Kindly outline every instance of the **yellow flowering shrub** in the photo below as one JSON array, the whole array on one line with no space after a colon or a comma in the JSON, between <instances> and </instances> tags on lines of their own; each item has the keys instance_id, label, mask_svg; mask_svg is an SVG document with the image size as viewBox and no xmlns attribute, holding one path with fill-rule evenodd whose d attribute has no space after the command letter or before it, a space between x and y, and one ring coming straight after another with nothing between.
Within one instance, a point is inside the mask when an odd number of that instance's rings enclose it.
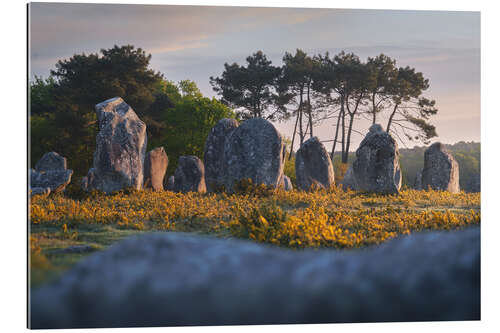
<instances>
[{"instance_id":1,"label":"yellow flowering shrub","mask_svg":"<svg viewBox=\"0 0 500 333\"><path fill-rule=\"evenodd\" d=\"M58 194L47 197L35 195L30 201L30 217L32 234L51 227L58 231L57 237L77 241L81 231L91 225L111 226L115 229L137 231L150 231L161 230L206 233L250 239L261 242L296 248L311 247L325 247L348 248L377 244L398 235L424 230L445 229L456 229L480 223L480 193L461 193L453 194L448 192L404 190L398 195L380 195L346 191L336 188L310 192L277 190L243 181L237 186L234 194L212 193L207 194L142 191L124 191L109 195L95 193L76 198Z\"/></svg>"}]
</instances>

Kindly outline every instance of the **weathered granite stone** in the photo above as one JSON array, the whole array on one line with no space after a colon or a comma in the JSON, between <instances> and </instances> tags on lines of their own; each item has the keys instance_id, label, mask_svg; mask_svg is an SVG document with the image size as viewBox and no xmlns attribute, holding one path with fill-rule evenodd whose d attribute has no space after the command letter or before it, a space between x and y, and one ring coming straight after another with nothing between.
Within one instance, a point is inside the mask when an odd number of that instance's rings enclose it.
<instances>
[{"instance_id":1,"label":"weathered granite stone","mask_svg":"<svg viewBox=\"0 0 500 333\"><path fill-rule=\"evenodd\" d=\"M36 164L34 169L30 169L30 183L31 193L42 191L43 194L55 193L63 191L70 182L73 172L72 170L66 169L66 158L65 158L54 152L50 152L43 155L43 156ZM47 192L47 188L50 190Z\"/></svg>"},{"instance_id":2,"label":"weathered granite stone","mask_svg":"<svg viewBox=\"0 0 500 333\"><path fill-rule=\"evenodd\" d=\"M195 156L181 156L179 159L177 168L174 175L175 180L174 183L174 192L197 192L202 193L206 192L204 168L203 162L199 158Z\"/></svg>"},{"instance_id":3,"label":"weathered granite stone","mask_svg":"<svg viewBox=\"0 0 500 333\"><path fill-rule=\"evenodd\" d=\"M460 231L446 231L424 232L392 240L379 246L360 250L315 250L293 251L240 240L221 239L178 233L157 233L130 238L86 258L57 280L34 291L30 300L31 310L31 328L63 328L140 326L270 324L401 321L480 320L480 230L476 227Z\"/></svg>"},{"instance_id":4,"label":"weathered granite stone","mask_svg":"<svg viewBox=\"0 0 500 333\"><path fill-rule=\"evenodd\" d=\"M65 170L67 169L67 162L66 158L62 156L55 152L48 152L43 155L41 159L37 162L35 166L35 170L40 171Z\"/></svg>"},{"instance_id":5,"label":"weathered granite stone","mask_svg":"<svg viewBox=\"0 0 500 333\"><path fill-rule=\"evenodd\" d=\"M362 141L356 152L356 159L353 164L353 173L357 190L371 192L387 194L394 193L399 193L402 179L399 163L399 150L396 142L389 134L385 132L379 124L375 124L370 127L369 132Z\"/></svg>"},{"instance_id":6,"label":"weathered granite stone","mask_svg":"<svg viewBox=\"0 0 500 333\"><path fill-rule=\"evenodd\" d=\"M174 191L175 183L175 178L174 176L170 176L168 179L167 185L166 186L166 190L173 191Z\"/></svg>"},{"instance_id":7,"label":"weathered granite stone","mask_svg":"<svg viewBox=\"0 0 500 333\"><path fill-rule=\"evenodd\" d=\"M276 129L269 121L261 118L253 118L243 122L240 126L236 128L226 140L224 150L225 189L231 192L235 184L239 181L250 178L253 184L263 184L274 187L278 187L283 177L284 159L284 152L285 148L281 134Z\"/></svg>"},{"instance_id":8,"label":"weathered granite stone","mask_svg":"<svg viewBox=\"0 0 500 333\"><path fill-rule=\"evenodd\" d=\"M219 121L212 129L206 140L204 150L205 181L207 187L207 191L212 192L224 186L224 178L225 174L224 163L224 147L226 140L239 125L235 119L224 118Z\"/></svg>"},{"instance_id":9,"label":"weathered granite stone","mask_svg":"<svg viewBox=\"0 0 500 333\"><path fill-rule=\"evenodd\" d=\"M459 165L450 153L446 149L444 145L439 142L436 142L427 149L424 154L424 167L422 173L422 185L425 190L429 187L435 190L439 190L448 191L454 193L460 192L459 179Z\"/></svg>"},{"instance_id":10,"label":"weathered granite stone","mask_svg":"<svg viewBox=\"0 0 500 333\"><path fill-rule=\"evenodd\" d=\"M303 143L298 151L297 151L295 164L296 180L298 189L308 191L312 189L320 189L318 188L329 189L335 185L334 172L332 163L329 155L324 146L317 137L312 137Z\"/></svg>"},{"instance_id":11,"label":"weathered granite stone","mask_svg":"<svg viewBox=\"0 0 500 333\"><path fill-rule=\"evenodd\" d=\"M163 191L163 183L165 175L168 165L168 158L166 153L163 147L157 147L146 154L144 164L144 188L151 188L156 191Z\"/></svg>"},{"instance_id":12,"label":"weathered granite stone","mask_svg":"<svg viewBox=\"0 0 500 333\"><path fill-rule=\"evenodd\" d=\"M140 120L131 107L120 97L116 97L97 104L95 108L99 122L99 132L96 138L96 150L94 154L93 166L82 185L88 185L83 189L88 190L96 189L108 193L130 187L136 189L142 188L144 178L143 173L147 142L146 129L146 124Z\"/></svg>"},{"instance_id":13,"label":"weathered granite stone","mask_svg":"<svg viewBox=\"0 0 500 333\"><path fill-rule=\"evenodd\" d=\"M420 170L416 175L415 177L414 184L413 188L417 190L421 190L423 189L422 180L422 173Z\"/></svg>"}]
</instances>

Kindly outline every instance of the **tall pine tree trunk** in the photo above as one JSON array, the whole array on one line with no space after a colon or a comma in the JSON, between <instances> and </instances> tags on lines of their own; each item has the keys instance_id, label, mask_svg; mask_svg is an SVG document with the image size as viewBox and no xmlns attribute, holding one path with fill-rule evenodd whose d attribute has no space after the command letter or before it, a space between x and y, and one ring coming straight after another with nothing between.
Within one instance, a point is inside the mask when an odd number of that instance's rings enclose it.
<instances>
[{"instance_id":1,"label":"tall pine tree trunk","mask_svg":"<svg viewBox=\"0 0 500 333\"><path fill-rule=\"evenodd\" d=\"M299 131L300 141L300 145L302 145L304 140L303 121L303 90L301 87L300 92L299 113Z\"/></svg>"},{"instance_id":2,"label":"tall pine tree trunk","mask_svg":"<svg viewBox=\"0 0 500 333\"><path fill-rule=\"evenodd\" d=\"M349 121L349 125L347 137L346 148L345 154L345 158L343 158L343 163L347 163L348 161L348 157L350 145L352 129L354 118L355 113L349 113L350 118Z\"/></svg>"},{"instance_id":3,"label":"tall pine tree trunk","mask_svg":"<svg viewBox=\"0 0 500 333\"><path fill-rule=\"evenodd\" d=\"M386 132L389 133L391 125L392 125L392 122L398 107L398 105L397 103L394 107L393 111L390 116L387 124Z\"/></svg>"},{"instance_id":4,"label":"tall pine tree trunk","mask_svg":"<svg viewBox=\"0 0 500 333\"><path fill-rule=\"evenodd\" d=\"M313 130L312 113L312 109L310 99L310 87L308 84L307 93L308 113L309 119L310 137L313 137Z\"/></svg>"},{"instance_id":5,"label":"tall pine tree trunk","mask_svg":"<svg viewBox=\"0 0 500 333\"><path fill-rule=\"evenodd\" d=\"M332 148L331 154L330 154L332 162L333 162L334 156L335 151L338 139L339 130L341 118L342 109L342 105L341 108L337 117L337 121L335 135L333 143ZM343 104L343 99L341 96L341 104Z\"/></svg>"},{"instance_id":6,"label":"tall pine tree trunk","mask_svg":"<svg viewBox=\"0 0 500 333\"><path fill-rule=\"evenodd\" d=\"M341 108L342 126L341 125L342 131L342 163L347 163L347 161L345 161L345 112L344 103L343 101Z\"/></svg>"},{"instance_id":7,"label":"tall pine tree trunk","mask_svg":"<svg viewBox=\"0 0 500 333\"><path fill-rule=\"evenodd\" d=\"M297 125L299 118L299 113L297 109L297 115L295 124L292 139L291 144L289 158L287 159L291 160L294 144L295 137L296 135Z\"/></svg>"}]
</instances>

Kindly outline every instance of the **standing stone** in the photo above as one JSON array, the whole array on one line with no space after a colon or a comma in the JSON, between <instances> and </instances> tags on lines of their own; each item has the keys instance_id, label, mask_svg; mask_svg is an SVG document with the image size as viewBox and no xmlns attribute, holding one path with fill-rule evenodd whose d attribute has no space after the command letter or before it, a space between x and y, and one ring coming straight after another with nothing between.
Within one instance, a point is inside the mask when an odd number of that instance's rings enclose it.
<instances>
[{"instance_id":1,"label":"standing stone","mask_svg":"<svg viewBox=\"0 0 500 333\"><path fill-rule=\"evenodd\" d=\"M174 191L175 179L173 175L169 177L168 180L166 187L166 190L173 191Z\"/></svg>"},{"instance_id":2,"label":"standing stone","mask_svg":"<svg viewBox=\"0 0 500 333\"><path fill-rule=\"evenodd\" d=\"M232 192L235 183L245 179L250 179L253 184L263 184L277 188L281 182L283 177L284 159L284 143L281 135L270 122L262 118L252 118L244 122L232 132L232 133L226 140L224 150L225 188Z\"/></svg>"},{"instance_id":3,"label":"standing stone","mask_svg":"<svg viewBox=\"0 0 500 333\"><path fill-rule=\"evenodd\" d=\"M66 168L67 164L66 160L67 159L55 152L50 152L43 155L41 159L35 164L35 169L30 169L30 195L55 193L63 191L71 181L73 171Z\"/></svg>"},{"instance_id":4,"label":"standing stone","mask_svg":"<svg viewBox=\"0 0 500 333\"><path fill-rule=\"evenodd\" d=\"M224 118L219 121L212 129L205 142L204 155L205 177L207 191L212 192L223 186L225 173L224 166L224 146L227 139L238 126L238 122L234 119Z\"/></svg>"},{"instance_id":5,"label":"standing stone","mask_svg":"<svg viewBox=\"0 0 500 333\"><path fill-rule=\"evenodd\" d=\"M35 168L38 171L65 170L67 169L67 162L66 158L62 156L55 152L48 152L50 153L45 153L40 160L36 163Z\"/></svg>"},{"instance_id":6,"label":"standing stone","mask_svg":"<svg viewBox=\"0 0 500 333\"><path fill-rule=\"evenodd\" d=\"M308 191L315 188L319 188L328 189L335 185L333 166L330 157L323 144L319 141L317 137L312 137L302 144L296 155L295 167L297 187L302 190Z\"/></svg>"},{"instance_id":7,"label":"standing stone","mask_svg":"<svg viewBox=\"0 0 500 333\"><path fill-rule=\"evenodd\" d=\"M444 145L439 142L436 142L429 147L425 152L424 157L424 167L422 173L422 184L424 189L426 189L430 186L433 190L439 190L448 191L454 193L460 192L459 179L459 165L450 153L446 149Z\"/></svg>"},{"instance_id":8,"label":"standing stone","mask_svg":"<svg viewBox=\"0 0 500 333\"><path fill-rule=\"evenodd\" d=\"M174 185L174 192L195 192L204 193L206 192L205 177L205 172L203 163L198 157L194 156L181 156L179 159L178 166L175 172L174 176L175 180Z\"/></svg>"},{"instance_id":9,"label":"standing stone","mask_svg":"<svg viewBox=\"0 0 500 333\"><path fill-rule=\"evenodd\" d=\"M109 193L129 187L136 189L142 189L144 176L143 172L147 141L146 130L146 124L140 120L131 107L120 97L116 97L97 104L95 108L99 122L100 130L96 138L96 150L94 154L93 168L90 169L86 179L81 180L85 190L90 190L94 189Z\"/></svg>"},{"instance_id":10,"label":"standing stone","mask_svg":"<svg viewBox=\"0 0 500 333\"><path fill-rule=\"evenodd\" d=\"M388 194L393 193L399 193L402 179L399 163L399 151L396 141L386 132L382 128L379 124L375 124L370 127L369 132L363 140L356 152L356 159L353 164L353 172L357 190L371 192Z\"/></svg>"},{"instance_id":11,"label":"standing stone","mask_svg":"<svg viewBox=\"0 0 500 333\"><path fill-rule=\"evenodd\" d=\"M415 177L414 184L413 188L417 190L421 190L423 189L422 180L422 173L420 170L416 175Z\"/></svg>"},{"instance_id":12,"label":"standing stone","mask_svg":"<svg viewBox=\"0 0 500 333\"><path fill-rule=\"evenodd\" d=\"M146 154L144 165L144 188L151 188L156 191L163 191L163 183L165 175L168 165L168 158L166 153L163 147L157 147Z\"/></svg>"}]
</instances>

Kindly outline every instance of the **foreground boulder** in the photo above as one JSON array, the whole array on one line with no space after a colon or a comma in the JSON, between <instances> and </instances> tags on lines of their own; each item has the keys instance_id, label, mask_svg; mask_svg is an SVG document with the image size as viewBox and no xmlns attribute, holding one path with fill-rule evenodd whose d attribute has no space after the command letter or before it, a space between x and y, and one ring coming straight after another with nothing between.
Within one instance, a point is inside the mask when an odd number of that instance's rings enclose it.
<instances>
[{"instance_id":1,"label":"foreground boulder","mask_svg":"<svg viewBox=\"0 0 500 333\"><path fill-rule=\"evenodd\" d=\"M220 188L224 185L224 178L225 174L224 163L224 148L226 140L239 125L235 119L224 118L219 121L212 129L206 140L204 150L205 181L207 187L207 191L212 192Z\"/></svg>"},{"instance_id":2,"label":"foreground boulder","mask_svg":"<svg viewBox=\"0 0 500 333\"><path fill-rule=\"evenodd\" d=\"M163 147L157 147L146 154L144 162L144 188L151 188L156 191L163 191L163 183L165 175L168 165L168 157Z\"/></svg>"},{"instance_id":3,"label":"foreground boulder","mask_svg":"<svg viewBox=\"0 0 500 333\"><path fill-rule=\"evenodd\" d=\"M459 165L450 153L446 149L444 145L439 142L436 142L427 149L424 154L424 167L422 171L422 185L425 190L429 187L436 190L448 191L454 193L460 192L459 179Z\"/></svg>"},{"instance_id":4,"label":"foreground boulder","mask_svg":"<svg viewBox=\"0 0 500 333\"><path fill-rule=\"evenodd\" d=\"M62 192L71 181L73 171L67 168L67 160L56 152L50 152L43 155L41 159L35 164L35 169L30 169L30 196L38 194L43 194L47 195L51 193Z\"/></svg>"},{"instance_id":5,"label":"foreground boulder","mask_svg":"<svg viewBox=\"0 0 500 333\"><path fill-rule=\"evenodd\" d=\"M89 170L88 174L82 181L83 190L98 190L108 193L126 188L142 189L144 177L143 172L147 141L146 130L146 124L140 120L131 107L120 97L116 97L97 104L95 108L99 123L99 132L96 138L96 150L94 154L93 168Z\"/></svg>"},{"instance_id":6,"label":"foreground boulder","mask_svg":"<svg viewBox=\"0 0 500 333\"><path fill-rule=\"evenodd\" d=\"M206 191L204 166L202 161L198 157L194 156L181 156L179 159L177 168L174 175L174 192L194 192L205 193Z\"/></svg>"},{"instance_id":7,"label":"foreground boulder","mask_svg":"<svg viewBox=\"0 0 500 333\"><path fill-rule=\"evenodd\" d=\"M283 176L285 146L281 135L273 125L267 120L260 118L252 118L244 122L232 132L225 142L224 155L225 186L230 192L237 182L250 178L253 184L262 184L278 188Z\"/></svg>"},{"instance_id":8,"label":"foreground boulder","mask_svg":"<svg viewBox=\"0 0 500 333\"><path fill-rule=\"evenodd\" d=\"M476 227L460 231L424 232L396 239L376 247L353 251L323 250L294 251L238 240L210 238L179 233L158 233L129 238L83 260L58 280L33 292L31 300L31 328L59 328L193 325L226 325L400 321L480 320L480 230Z\"/></svg>"},{"instance_id":9,"label":"foreground boulder","mask_svg":"<svg viewBox=\"0 0 500 333\"><path fill-rule=\"evenodd\" d=\"M318 188L328 189L335 185L334 172L332 163L330 157L323 144L319 141L317 137L312 137L303 143L296 154L295 168L296 176L296 181L298 189L308 191L312 189L320 189Z\"/></svg>"},{"instance_id":10,"label":"foreground boulder","mask_svg":"<svg viewBox=\"0 0 500 333\"><path fill-rule=\"evenodd\" d=\"M353 164L351 173L343 186L349 187L347 183L354 183L357 190L384 194L399 193L402 179L399 161L399 151L396 141L386 132L382 128L379 124L375 124L370 127L369 132L362 141L356 152L356 159Z\"/></svg>"}]
</instances>

